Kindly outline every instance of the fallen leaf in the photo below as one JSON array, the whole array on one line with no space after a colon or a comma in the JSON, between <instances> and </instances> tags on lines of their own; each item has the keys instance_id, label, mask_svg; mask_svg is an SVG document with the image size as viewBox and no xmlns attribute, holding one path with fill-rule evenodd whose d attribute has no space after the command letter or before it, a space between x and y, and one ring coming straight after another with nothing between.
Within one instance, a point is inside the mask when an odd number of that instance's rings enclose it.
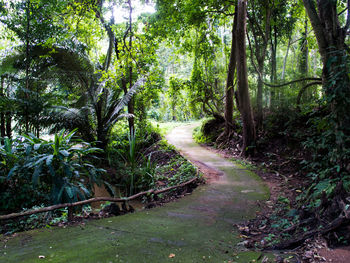
<instances>
[{"instance_id":1,"label":"fallen leaf","mask_svg":"<svg viewBox=\"0 0 350 263\"><path fill-rule=\"evenodd\" d=\"M169 256L169 258L174 258L175 256L175 254L171 253Z\"/></svg>"}]
</instances>

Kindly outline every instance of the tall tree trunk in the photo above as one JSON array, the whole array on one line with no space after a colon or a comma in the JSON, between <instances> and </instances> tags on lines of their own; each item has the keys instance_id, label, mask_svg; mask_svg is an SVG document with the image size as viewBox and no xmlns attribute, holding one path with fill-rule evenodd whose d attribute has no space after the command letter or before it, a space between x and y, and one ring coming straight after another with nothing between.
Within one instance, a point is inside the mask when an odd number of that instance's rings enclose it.
<instances>
[{"instance_id":1,"label":"tall tree trunk","mask_svg":"<svg viewBox=\"0 0 350 263\"><path fill-rule=\"evenodd\" d=\"M30 38L29 34L30 26L30 0L27 0L26 7L26 37L25 35L26 41L26 54L25 73L25 89L26 89L24 93L27 100L29 100L29 75L30 61L29 52ZM27 134L29 131L29 115L28 108L26 105L25 114L25 130Z\"/></svg>"},{"instance_id":2,"label":"tall tree trunk","mask_svg":"<svg viewBox=\"0 0 350 263\"><path fill-rule=\"evenodd\" d=\"M300 48L301 53L299 59L299 67L300 75L308 75L308 52L309 54L307 37L308 33L307 27L308 25L308 20L306 19L305 18L304 31ZM310 89L308 89L304 92L304 96L305 102L309 102L311 98ZM300 83L300 89L302 89L306 84L307 86L307 81L304 81Z\"/></svg>"},{"instance_id":3,"label":"tall tree trunk","mask_svg":"<svg viewBox=\"0 0 350 263\"><path fill-rule=\"evenodd\" d=\"M253 60L253 53L255 57L257 62L256 70L258 74L257 94L256 98L257 112L256 120L257 118L257 129L260 129L262 127L263 119L263 90L264 66L267 50L268 45L271 33L271 3L267 0L263 0L261 4L264 9L264 13L263 17L259 17L262 15L256 13L256 7L252 1L252 13L249 17L249 23L250 27L254 40L254 51L252 50L252 46L250 40L249 42L251 50L251 55L252 63L255 64ZM265 25L264 31L261 25L261 23Z\"/></svg>"},{"instance_id":4,"label":"tall tree trunk","mask_svg":"<svg viewBox=\"0 0 350 263\"><path fill-rule=\"evenodd\" d=\"M257 129L259 129L262 127L263 121L263 107L262 103L263 99L263 79L262 79L264 72L264 60L258 60L258 69L260 73L260 76L258 77L257 90ZM264 57L265 59L265 54Z\"/></svg>"},{"instance_id":5,"label":"tall tree trunk","mask_svg":"<svg viewBox=\"0 0 350 263\"><path fill-rule=\"evenodd\" d=\"M234 17L232 28L232 40L231 47L229 64L228 69L226 86L225 93L226 93L225 102L225 110L224 114L225 120L225 128L224 132L225 136L229 136L232 132L233 126L233 118L234 100L233 102L234 94L234 79L236 67L236 40L237 18L237 14L235 14Z\"/></svg>"},{"instance_id":6,"label":"tall tree trunk","mask_svg":"<svg viewBox=\"0 0 350 263\"><path fill-rule=\"evenodd\" d=\"M6 112L6 135L8 138L12 138L12 126L11 124L12 120L12 116L11 112Z\"/></svg>"},{"instance_id":7,"label":"tall tree trunk","mask_svg":"<svg viewBox=\"0 0 350 263\"><path fill-rule=\"evenodd\" d=\"M348 96L350 92L350 83L348 74L347 63L348 56L346 50L345 40L350 24L350 11L349 0L348 2L347 11L348 9L347 20L345 26L341 28L337 11L337 1L325 0L317 0L317 9L314 0L303 0L306 10L315 34L323 64L322 82L326 95L331 95L333 104L339 104L338 100L342 100ZM341 86L343 90L339 90ZM338 95L340 96L332 96L332 95ZM338 121L342 122L340 118Z\"/></svg>"},{"instance_id":8,"label":"tall tree trunk","mask_svg":"<svg viewBox=\"0 0 350 263\"><path fill-rule=\"evenodd\" d=\"M337 65L336 60L342 57L346 52L345 38L350 25L349 6L348 7L348 12L346 24L343 28L340 24L337 12L337 1L325 0L317 0L317 9L313 0L303 0L306 10L315 34L323 64L323 86L326 88L331 73ZM348 78L347 73L341 76L348 82ZM330 65L327 65L328 61Z\"/></svg>"},{"instance_id":9,"label":"tall tree trunk","mask_svg":"<svg viewBox=\"0 0 350 263\"><path fill-rule=\"evenodd\" d=\"M11 126L12 118L12 113L9 111L7 111L6 114L6 135L8 138L12 138L12 124ZM7 92L6 96L9 97L10 97L10 89L11 81L10 81L7 86Z\"/></svg>"},{"instance_id":10,"label":"tall tree trunk","mask_svg":"<svg viewBox=\"0 0 350 263\"><path fill-rule=\"evenodd\" d=\"M132 81L133 83L132 76L133 72L132 63L132 15L133 9L131 4L131 0L128 0L129 10L129 28L130 26L129 35L129 56L130 56L128 64L129 70L129 90L132 86ZM129 127L130 134L134 132L135 132L135 122L134 117L132 117L128 119ZM135 112L134 107L134 98L133 98L129 101L128 106L128 113L134 115Z\"/></svg>"},{"instance_id":11,"label":"tall tree trunk","mask_svg":"<svg viewBox=\"0 0 350 263\"><path fill-rule=\"evenodd\" d=\"M276 26L274 26L274 31L273 38L271 38L271 75L270 77L271 83L275 83L277 80L277 37ZM275 89L271 89L270 94L270 107L271 109L275 109L277 105L276 101L277 97L276 91Z\"/></svg>"},{"instance_id":12,"label":"tall tree trunk","mask_svg":"<svg viewBox=\"0 0 350 263\"><path fill-rule=\"evenodd\" d=\"M288 43L286 53L284 58L283 67L281 79L284 80L285 80L285 75L287 60L289 53L290 46L291 44L292 34L290 34L288 41Z\"/></svg>"},{"instance_id":13,"label":"tall tree trunk","mask_svg":"<svg viewBox=\"0 0 350 263\"><path fill-rule=\"evenodd\" d=\"M316 37L323 64L322 83L329 109L333 113L328 117L331 124L332 131L335 135L334 146L333 152L339 157L329 161L336 165L340 165L340 171L346 170L348 161L342 159L341 154L349 149L343 138L350 136L350 117L349 112L350 104L349 100L350 96L350 87L348 63L349 63L349 57L346 50L345 40L349 30L350 22L350 1L347 1L347 19L346 24L341 28L337 10L337 1L327 0L317 0L317 9L314 0L303 0L304 4Z\"/></svg>"},{"instance_id":14,"label":"tall tree trunk","mask_svg":"<svg viewBox=\"0 0 350 263\"><path fill-rule=\"evenodd\" d=\"M237 65L238 94L238 95L243 125L243 145L242 154L245 156L253 154L255 150L256 136L253 114L250 99L248 85L247 69L246 52L246 20L247 4L246 0L238 0L237 17L237 31L236 35L237 61L236 65Z\"/></svg>"},{"instance_id":15,"label":"tall tree trunk","mask_svg":"<svg viewBox=\"0 0 350 263\"><path fill-rule=\"evenodd\" d=\"M6 136L5 131L6 131L5 122L5 115L3 111L0 114L0 126L1 134L0 134L3 139ZM3 97L4 95L4 76L1 76L1 82L0 93L0 97Z\"/></svg>"}]
</instances>

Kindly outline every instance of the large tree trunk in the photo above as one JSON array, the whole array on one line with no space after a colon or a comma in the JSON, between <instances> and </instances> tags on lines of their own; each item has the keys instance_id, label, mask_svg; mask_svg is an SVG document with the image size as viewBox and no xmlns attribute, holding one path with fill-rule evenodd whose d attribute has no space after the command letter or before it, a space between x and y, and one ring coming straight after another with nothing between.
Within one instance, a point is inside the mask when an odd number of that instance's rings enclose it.
<instances>
[{"instance_id":1,"label":"large tree trunk","mask_svg":"<svg viewBox=\"0 0 350 263\"><path fill-rule=\"evenodd\" d=\"M234 79L236 67L236 38L237 18L237 14L235 14L232 29L232 40L231 47L229 64L228 69L226 86L225 109L224 115L225 119L225 128L224 132L225 136L229 136L232 132L233 126L233 118L234 100L233 102L234 94Z\"/></svg>"},{"instance_id":2,"label":"large tree trunk","mask_svg":"<svg viewBox=\"0 0 350 263\"><path fill-rule=\"evenodd\" d=\"M317 0L317 10L314 0L303 0L304 4L316 37L323 64L323 85L325 89L331 73L337 65L336 61L346 54L345 38L350 24L349 10L348 9L347 21L344 27L340 26L337 10L337 1L327 0ZM348 78L347 73L342 76L348 83Z\"/></svg>"},{"instance_id":3,"label":"large tree trunk","mask_svg":"<svg viewBox=\"0 0 350 263\"><path fill-rule=\"evenodd\" d=\"M346 50L345 40L350 24L350 16L349 5L348 8L347 20L344 27L340 26L337 10L337 1L325 0L317 0L317 9L314 0L303 0L304 4L316 37L323 64L322 83L326 95L330 97L333 111L339 107L345 108L348 103L344 99L349 97L350 93L350 87L347 64L348 57ZM339 125L343 122L342 118L349 114L340 113L342 114L336 117Z\"/></svg>"},{"instance_id":4,"label":"large tree trunk","mask_svg":"<svg viewBox=\"0 0 350 263\"><path fill-rule=\"evenodd\" d=\"M342 154L348 150L348 146L344 138L350 137L350 117L349 112L350 104L349 100L350 96L350 87L348 63L349 59L346 49L345 40L350 24L350 14L349 5L350 1L348 1L347 12L347 20L345 26L341 28L337 10L337 1L331 0L317 0L317 8L313 0L303 0L304 4L316 37L323 64L322 83L327 103L331 113L328 117L331 124L331 131L335 135L334 144L334 149L330 150L335 153L337 157L329 160L334 165L340 165L340 171L347 170L348 159L343 160Z\"/></svg>"},{"instance_id":5,"label":"large tree trunk","mask_svg":"<svg viewBox=\"0 0 350 263\"><path fill-rule=\"evenodd\" d=\"M236 47L237 49L237 69L238 91L238 95L240 107L239 108L241 113L243 125L243 145L242 154L246 156L252 154L255 150L256 134L252 110L250 101L250 97L248 87L247 67L246 54L246 20L247 4L246 0L238 0L237 19Z\"/></svg>"}]
</instances>

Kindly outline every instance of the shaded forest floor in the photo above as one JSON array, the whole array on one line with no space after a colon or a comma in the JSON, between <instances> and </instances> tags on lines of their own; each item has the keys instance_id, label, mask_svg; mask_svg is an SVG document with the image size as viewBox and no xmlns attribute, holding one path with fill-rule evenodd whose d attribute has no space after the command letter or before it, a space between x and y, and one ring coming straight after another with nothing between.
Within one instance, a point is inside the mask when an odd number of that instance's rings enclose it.
<instances>
[{"instance_id":1,"label":"shaded forest floor","mask_svg":"<svg viewBox=\"0 0 350 263\"><path fill-rule=\"evenodd\" d=\"M286 144L280 139L276 138L268 143L265 149L252 158L247 159L243 159L240 154L241 151L238 143L233 141L230 145L226 145L225 148L217 148L211 143L201 144L207 149L219 154L227 159L234 160L242 163L256 173L265 183L269 187L270 193L270 198L266 201L259 201L258 206L262 209L257 214L255 218L237 226L243 237L245 237L244 245L248 248L263 247L265 243L269 241L280 234L275 220L278 216L282 216L287 208L293 211L298 204L298 197L309 183L307 176L300 163L304 158L308 158L303 152L286 147ZM297 255L301 262L327 262L348 263L350 258L350 246L346 246L330 248L326 241L321 235L315 238L304 240L306 241L289 252ZM278 223L283 225L283 222Z\"/></svg>"}]
</instances>

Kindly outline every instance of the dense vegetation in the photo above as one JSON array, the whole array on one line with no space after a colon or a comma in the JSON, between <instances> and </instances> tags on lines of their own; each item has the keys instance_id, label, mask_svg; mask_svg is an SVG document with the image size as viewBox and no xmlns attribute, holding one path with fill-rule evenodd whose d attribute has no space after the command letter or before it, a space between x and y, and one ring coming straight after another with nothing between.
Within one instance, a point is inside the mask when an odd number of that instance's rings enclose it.
<instances>
[{"instance_id":1,"label":"dense vegetation","mask_svg":"<svg viewBox=\"0 0 350 263\"><path fill-rule=\"evenodd\" d=\"M318 233L329 236L349 223L350 161L350 99L348 43L350 20L348 1L315 0L239 1L157 0L153 1L119 0L74 1L62 0L13 0L0 2L1 51L0 122L1 141L0 152L0 213L4 214L38 206L83 200L93 195L94 185L104 183L112 195L120 194L126 196L162 185L176 185L196 176L194 168L170 149L159 137L159 132L149 121L186 121L208 118L201 130L197 130L196 139L201 142L212 143L215 147L229 149L258 162L274 155L293 163L299 176L307 178L305 187L291 214L288 208L283 215L289 223L279 225L284 231L293 225L304 226L292 229L284 237L292 245ZM338 243L349 241L340 232L336 235ZM151 6L150 12L141 14L140 9ZM170 157L168 161L154 152ZM174 168L177 172L171 173L166 170Z\"/></svg>"}]
</instances>

